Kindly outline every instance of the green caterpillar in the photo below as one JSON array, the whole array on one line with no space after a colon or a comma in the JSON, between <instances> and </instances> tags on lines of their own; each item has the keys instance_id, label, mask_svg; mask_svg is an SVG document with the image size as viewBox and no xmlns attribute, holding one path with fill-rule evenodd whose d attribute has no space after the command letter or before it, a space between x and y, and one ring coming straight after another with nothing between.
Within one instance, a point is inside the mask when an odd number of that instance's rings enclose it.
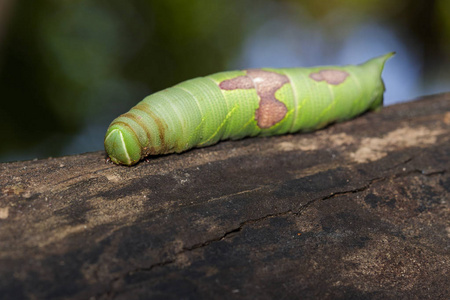
<instances>
[{"instance_id":1,"label":"green caterpillar","mask_svg":"<svg viewBox=\"0 0 450 300\"><path fill-rule=\"evenodd\" d=\"M383 102L384 84L380 76L386 60L394 54L393 52L370 60L360 65L350 65L342 67L330 66L308 68L262 69L253 69L217 73L204 77L192 79L146 97L128 112L113 120L106 133L104 143L107 154L114 163L127 165L131 165L148 156L175 152L179 153L192 148L208 146L227 139L239 139L249 136L267 136L319 129L330 123L350 119L370 109L377 109Z\"/></svg>"}]
</instances>

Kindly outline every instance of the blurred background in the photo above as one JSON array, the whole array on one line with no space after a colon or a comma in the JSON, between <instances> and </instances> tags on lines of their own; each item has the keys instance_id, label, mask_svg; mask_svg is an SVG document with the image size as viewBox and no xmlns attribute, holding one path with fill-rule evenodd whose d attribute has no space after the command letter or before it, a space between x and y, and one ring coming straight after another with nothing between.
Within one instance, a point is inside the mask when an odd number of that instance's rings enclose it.
<instances>
[{"instance_id":1,"label":"blurred background","mask_svg":"<svg viewBox=\"0 0 450 300\"><path fill-rule=\"evenodd\" d=\"M112 120L149 94L188 79L226 70L262 67L292 67L337 64L355 64L394 50L398 54L388 62L383 75L386 85L385 104L390 105L421 96L450 90L450 0L357 0L325 1L291 0L278 1L270 0L188 0L101 0L79 1L44 0L34 1L0 0L0 162L58 156L102 150L104 133Z\"/></svg>"}]
</instances>

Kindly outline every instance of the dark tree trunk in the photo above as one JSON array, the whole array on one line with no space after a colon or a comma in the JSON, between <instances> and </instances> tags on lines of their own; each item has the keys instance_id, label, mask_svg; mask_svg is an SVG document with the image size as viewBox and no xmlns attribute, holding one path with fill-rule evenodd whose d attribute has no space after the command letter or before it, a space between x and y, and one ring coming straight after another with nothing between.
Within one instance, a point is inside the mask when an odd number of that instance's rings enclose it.
<instances>
[{"instance_id":1,"label":"dark tree trunk","mask_svg":"<svg viewBox=\"0 0 450 300\"><path fill-rule=\"evenodd\" d=\"M0 164L0 299L148 299L271 299L328 298L353 299L449 299L450 241L450 92L391 107L312 133L230 141L178 155L161 156L133 167L105 164L105 152L99 152L51 159Z\"/></svg>"}]
</instances>

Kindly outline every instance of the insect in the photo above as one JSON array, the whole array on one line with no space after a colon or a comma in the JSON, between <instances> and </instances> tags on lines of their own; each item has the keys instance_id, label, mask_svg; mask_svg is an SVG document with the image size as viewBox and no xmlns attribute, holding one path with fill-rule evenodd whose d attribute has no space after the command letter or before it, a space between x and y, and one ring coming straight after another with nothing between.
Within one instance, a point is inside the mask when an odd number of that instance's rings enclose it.
<instances>
[{"instance_id":1,"label":"insect","mask_svg":"<svg viewBox=\"0 0 450 300\"><path fill-rule=\"evenodd\" d=\"M382 56L374 58L360 65L314 67L310 68L289 68L277 69L265 68L223 72L185 81L174 86L148 96L126 113L113 120L106 133L104 143L107 154L114 163L128 165L132 165L150 155L166 154L175 152L179 153L195 147L211 146L221 140L231 139L235 140L250 136L268 136L320 129L330 123L350 119L368 110L376 109L382 105L385 88L381 76L385 61L395 53L391 52Z\"/></svg>"}]
</instances>

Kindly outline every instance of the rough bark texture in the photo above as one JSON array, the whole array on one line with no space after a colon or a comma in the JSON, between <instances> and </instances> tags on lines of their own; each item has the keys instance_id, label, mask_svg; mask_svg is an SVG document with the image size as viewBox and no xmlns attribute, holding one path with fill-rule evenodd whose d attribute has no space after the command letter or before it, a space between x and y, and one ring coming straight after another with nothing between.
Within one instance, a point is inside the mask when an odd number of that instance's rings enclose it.
<instances>
[{"instance_id":1,"label":"rough bark texture","mask_svg":"<svg viewBox=\"0 0 450 300\"><path fill-rule=\"evenodd\" d=\"M297 298L378 299L449 299L450 241L450 92L382 109L380 113L369 113L359 118L312 133L224 142L214 146L177 155L161 156L133 167L105 164L104 152L41 160L0 164L0 299L229 299L293 299Z\"/></svg>"}]
</instances>

